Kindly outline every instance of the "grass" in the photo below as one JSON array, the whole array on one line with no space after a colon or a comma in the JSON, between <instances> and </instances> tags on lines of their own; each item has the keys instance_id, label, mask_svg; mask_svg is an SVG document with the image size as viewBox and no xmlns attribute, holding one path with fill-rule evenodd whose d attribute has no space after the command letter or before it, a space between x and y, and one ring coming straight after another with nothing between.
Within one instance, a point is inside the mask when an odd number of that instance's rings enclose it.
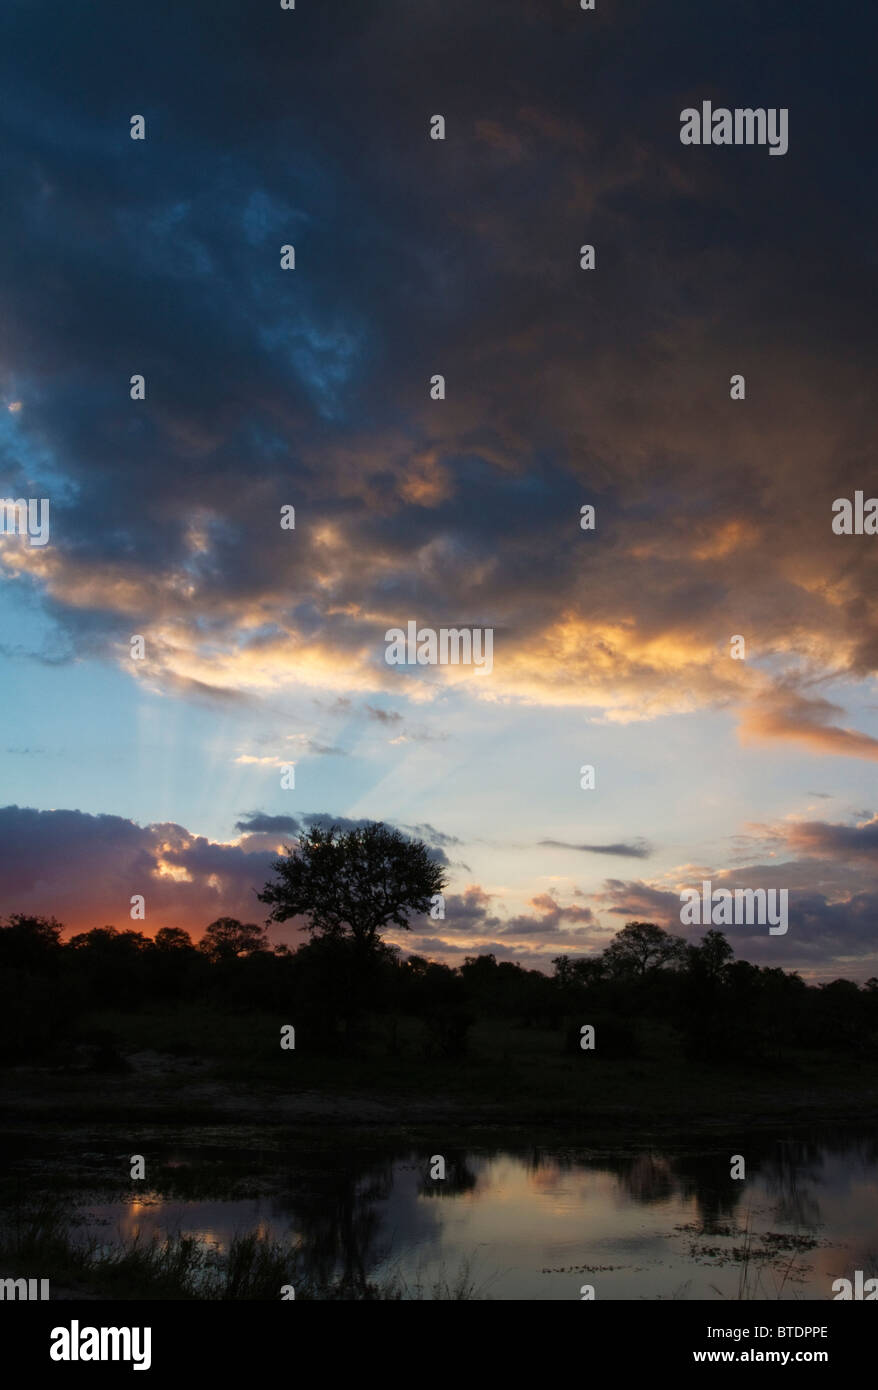
<instances>
[{"instance_id":1,"label":"grass","mask_svg":"<svg viewBox=\"0 0 878 1390\"><path fill-rule=\"evenodd\" d=\"M94 1239L80 1240L59 1205L46 1200L37 1206L15 1212L0 1227L0 1262L8 1273L26 1269L51 1270L52 1286L100 1298L123 1300L278 1301L286 1286L292 1286L297 1301L369 1301L432 1300L473 1301L484 1297L487 1284L477 1284L469 1261L463 1261L456 1275L449 1278L443 1271L429 1283L418 1274L411 1283L397 1272L380 1281L364 1279L318 1283L304 1274L299 1249L253 1232L234 1237L223 1253L195 1237L176 1234L148 1241L134 1238L111 1245Z\"/></svg>"},{"instance_id":2,"label":"grass","mask_svg":"<svg viewBox=\"0 0 878 1390\"><path fill-rule=\"evenodd\" d=\"M722 1261L736 1263L739 1267L737 1290L733 1297L735 1301L757 1301L772 1297L781 1301L787 1284L800 1282L807 1268L801 1257L817 1245L815 1236L801 1232L763 1233L757 1237L752 1225L751 1213L748 1209L741 1232L744 1242L728 1250ZM773 1276L773 1293L766 1292L766 1277L769 1270ZM722 1298L726 1297L716 1284L709 1285ZM789 1250L789 1259L782 1261L781 1256Z\"/></svg>"}]
</instances>

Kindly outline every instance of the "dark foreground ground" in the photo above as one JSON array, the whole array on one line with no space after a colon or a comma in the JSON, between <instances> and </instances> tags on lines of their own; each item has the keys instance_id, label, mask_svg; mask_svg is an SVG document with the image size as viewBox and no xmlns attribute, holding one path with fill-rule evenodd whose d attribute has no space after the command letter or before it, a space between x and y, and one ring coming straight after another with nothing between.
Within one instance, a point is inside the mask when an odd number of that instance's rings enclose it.
<instances>
[{"instance_id":1,"label":"dark foreground ground","mask_svg":"<svg viewBox=\"0 0 878 1390\"><path fill-rule=\"evenodd\" d=\"M501 1128L535 1136L547 1130L613 1144L764 1128L781 1133L818 1123L859 1125L878 1119L878 1064L872 1056L848 1056L839 1051L801 1051L741 1062L734 1057L708 1063L682 1057L671 1030L647 1022L638 1030L638 1056L609 1058L598 1052L566 1051L558 1032L491 1021L473 1026L466 1055L452 1058L424 1055L415 1020L367 1029L356 1051L332 1057L279 1048L281 1019L269 1014L228 1014L192 1007L174 1012L102 1013L89 1020L96 1043L78 1045L69 1055L0 1070L0 1110L8 1121L41 1119L48 1123L94 1121L302 1125L317 1133L345 1128L433 1133L437 1124L467 1131Z\"/></svg>"}]
</instances>

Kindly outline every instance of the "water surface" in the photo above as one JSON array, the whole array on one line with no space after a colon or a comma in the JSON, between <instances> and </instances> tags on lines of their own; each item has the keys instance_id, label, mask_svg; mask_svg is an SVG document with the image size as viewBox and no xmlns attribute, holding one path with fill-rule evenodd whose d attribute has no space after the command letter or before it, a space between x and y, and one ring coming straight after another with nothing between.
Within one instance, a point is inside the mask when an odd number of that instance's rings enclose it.
<instances>
[{"instance_id":1,"label":"water surface","mask_svg":"<svg viewBox=\"0 0 878 1390\"><path fill-rule=\"evenodd\" d=\"M661 1152L590 1156L581 1151L556 1149L448 1152L445 1181L430 1179L431 1154L403 1150L358 1160L344 1153L309 1165L292 1159L264 1195L230 1198L177 1196L156 1187L133 1199L89 1202L80 1211L87 1231L105 1241L178 1232L195 1236L221 1253L235 1234L257 1231L299 1246L304 1267L317 1280L347 1279L353 1287L394 1277L430 1298L434 1283L452 1285L466 1266L479 1294L494 1299L579 1299L581 1285L593 1284L597 1299L832 1299L831 1281L859 1269L878 1275L878 1144L873 1138L842 1138L772 1143L760 1139L737 1146L747 1162L745 1180L730 1179L731 1150L685 1154Z\"/></svg>"}]
</instances>

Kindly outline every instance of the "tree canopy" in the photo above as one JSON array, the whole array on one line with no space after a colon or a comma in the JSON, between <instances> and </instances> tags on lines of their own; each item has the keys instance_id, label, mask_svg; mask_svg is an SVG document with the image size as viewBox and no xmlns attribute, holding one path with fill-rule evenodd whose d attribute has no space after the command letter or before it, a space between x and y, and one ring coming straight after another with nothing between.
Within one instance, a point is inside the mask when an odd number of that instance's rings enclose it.
<instances>
[{"instance_id":1,"label":"tree canopy","mask_svg":"<svg viewBox=\"0 0 878 1390\"><path fill-rule=\"evenodd\" d=\"M270 921L281 922L299 916L307 918L307 929L321 937L350 937L362 951L375 947L384 929L392 924L410 930L410 917L425 914L445 885L445 872L426 845L378 822L342 832L335 826L326 830L316 827L300 835L297 846L285 848L285 856L274 864L275 880L266 884L258 899L271 906Z\"/></svg>"},{"instance_id":2,"label":"tree canopy","mask_svg":"<svg viewBox=\"0 0 878 1390\"><path fill-rule=\"evenodd\" d=\"M254 923L242 923L236 919L228 917L222 917L217 919L208 926L198 945L198 949L204 952L213 962L232 960L258 952L267 951L269 947L266 929L263 925ZM186 945L177 941L176 945Z\"/></svg>"}]
</instances>

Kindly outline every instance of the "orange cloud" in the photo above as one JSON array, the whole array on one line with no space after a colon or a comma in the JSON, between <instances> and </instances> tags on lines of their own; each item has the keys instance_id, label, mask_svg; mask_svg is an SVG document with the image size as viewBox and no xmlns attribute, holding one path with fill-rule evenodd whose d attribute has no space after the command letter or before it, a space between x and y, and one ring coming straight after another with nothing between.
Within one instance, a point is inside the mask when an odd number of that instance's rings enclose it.
<instances>
[{"instance_id":1,"label":"orange cloud","mask_svg":"<svg viewBox=\"0 0 878 1390\"><path fill-rule=\"evenodd\" d=\"M783 740L799 742L818 754L848 756L878 760L878 740L869 735L830 723L832 717L842 712L839 706L822 699L809 699L791 692L767 695L744 712L739 728L739 734L743 743Z\"/></svg>"}]
</instances>

